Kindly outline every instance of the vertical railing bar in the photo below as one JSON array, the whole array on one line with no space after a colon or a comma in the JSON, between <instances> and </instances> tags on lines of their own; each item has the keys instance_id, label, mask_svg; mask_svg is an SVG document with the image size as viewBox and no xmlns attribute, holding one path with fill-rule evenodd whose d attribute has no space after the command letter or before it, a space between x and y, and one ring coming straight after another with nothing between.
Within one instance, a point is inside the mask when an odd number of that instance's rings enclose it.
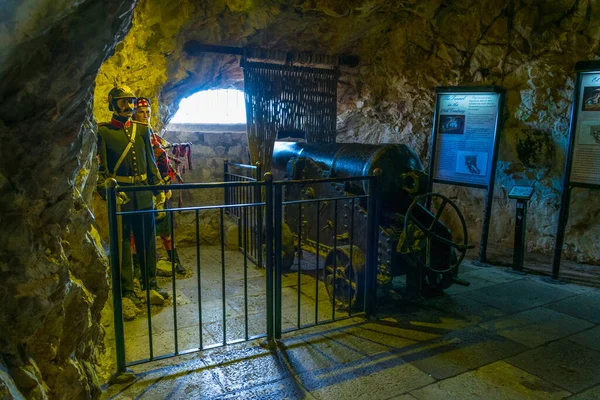
<instances>
[{"instance_id":1,"label":"vertical railing bar","mask_svg":"<svg viewBox=\"0 0 600 400\"><path fill-rule=\"evenodd\" d=\"M200 244L199 214L199 210L195 210L195 216L196 238L196 251L197 277L198 299L198 305L199 327L199 349L203 350L203 323L202 312L201 273L201 267Z\"/></svg>"},{"instance_id":2,"label":"vertical railing bar","mask_svg":"<svg viewBox=\"0 0 600 400\"><path fill-rule=\"evenodd\" d=\"M227 344L226 343L226 330L227 326L226 321L226 293L225 278L226 280L225 271L225 262L224 239L224 227L223 208L220 208L220 233L221 247L222 279L222 309L223 331L223 345Z\"/></svg>"},{"instance_id":3,"label":"vertical railing bar","mask_svg":"<svg viewBox=\"0 0 600 400\"><path fill-rule=\"evenodd\" d=\"M273 291L273 210L273 176L268 172L265 176L265 214L266 253L266 282L267 290L266 299L267 321L267 341L272 342L274 338ZM262 219L260 223L262 224Z\"/></svg>"},{"instance_id":4,"label":"vertical railing bar","mask_svg":"<svg viewBox=\"0 0 600 400\"><path fill-rule=\"evenodd\" d=\"M125 373L126 369L126 364L122 299L121 270L121 261L122 253L119 249L123 242L123 237L120 237L119 230L123 231L119 227L119 223L122 222L122 216L120 222L117 215L118 207L116 203L116 188L117 182L113 179L107 179L105 183L109 229L110 253L110 259L113 299L114 322L117 374Z\"/></svg>"},{"instance_id":5,"label":"vertical railing bar","mask_svg":"<svg viewBox=\"0 0 600 400\"><path fill-rule=\"evenodd\" d=\"M350 213L351 217L350 224L350 267L354 276L352 280L348 274L347 280L349 280L348 297L348 315L352 317L352 298L353 300L352 291L353 282L358 289L357 277L357 273L353 263L353 245L354 223L354 214L355 198L352 198L351 201ZM355 293L356 296L356 290Z\"/></svg>"},{"instance_id":6,"label":"vertical railing bar","mask_svg":"<svg viewBox=\"0 0 600 400\"><path fill-rule=\"evenodd\" d=\"M315 298L316 303L315 308L315 324L319 323L318 322L319 298L319 259L320 237L320 201L317 201L316 204L316 274L315 285L316 289Z\"/></svg>"},{"instance_id":7,"label":"vertical railing bar","mask_svg":"<svg viewBox=\"0 0 600 400\"><path fill-rule=\"evenodd\" d=\"M337 267L337 208L337 201L339 200L334 200L334 213L333 230L334 228L333 236L333 258L334 262L333 271L333 277L332 292L333 296L332 303L332 320L336 321L335 320L336 297Z\"/></svg>"},{"instance_id":8,"label":"vertical railing bar","mask_svg":"<svg viewBox=\"0 0 600 400\"><path fill-rule=\"evenodd\" d=\"M174 328L174 334L175 354L179 354L178 347L178 335L177 312L176 282L175 263L175 257L171 257L172 275L173 306ZM170 216L170 231L173 248L175 248L174 223L174 216L172 211L168 211Z\"/></svg>"},{"instance_id":9,"label":"vertical railing bar","mask_svg":"<svg viewBox=\"0 0 600 400\"><path fill-rule=\"evenodd\" d=\"M259 267L263 267L262 254L262 230L263 226L262 215L262 206L257 207L257 213L256 218L257 220L255 228L256 230L256 248L257 260ZM260 203L262 199L262 186L258 186L255 195L255 202ZM260 163L257 163L257 181L262 177L261 172L262 172ZM271 180L272 182L272 175ZM265 190L266 192L266 185Z\"/></svg>"},{"instance_id":10,"label":"vertical railing bar","mask_svg":"<svg viewBox=\"0 0 600 400\"><path fill-rule=\"evenodd\" d=\"M302 203L299 203L298 206L298 252L297 256L298 262L297 287L297 324L299 330L301 326L301 268L302 262L301 260L303 255L301 238L302 232Z\"/></svg>"},{"instance_id":11,"label":"vertical railing bar","mask_svg":"<svg viewBox=\"0 0 600 400\"><path fill-rule=\"evenodd\" d=\"M282 273L281 262L282 240L282 184L278 183L274 183L274 189L275 193L274 198L274 208L275 214L274 218L275 266L275 301L275 316L274 321L275 335L275 339L281 339L282 311Z\"/></svg>"},{"instance_id":12,"label":"vertical railing bar","mask_svg":"<svg viewBox=\"0 0 600 400\"><path fill-rule=\"evenodd\" d=\"M144 244L143 250L136 247L136 258L139 254L139 251L142 250L144 253L144 258L140 264L140 268L144 267L144 272L146 285L145 286L147 310L148 329L149 335L149 359L151 360L154 358L153 351L152 324L151 326L151 308L149 290L149 281L148 260L148 256L145 252L146 247L145 246L146 241L145 234L146 231L145 226L145 215L140 215L142 222L142 240ZM134 245L135 243L135 235L134 237Z\"/></svg>"},{"instance_id":13,"label":"vertical railing bar","mask_svg":"<svg viewBox=\"0 0 600 400\"><path fill-rule=\"evenodd\" d=\"M248 340L249 335L248 334L248 279L247 274L248 270L247 259L248 261L247 246L247 222L248 217L247 212L248 207L244 207L243 214L243 243L244 265L244 313L245 335L245 340Z\"/></svg>"},{"instance_id":14,"label":"vertical railing bar","mask_svg":"<svg viewBox=\"0 0 600 400\"><path fill-rule=\"evenodd\" d=\"M228 182L229 177L228 170L229 166L228 165L228 160L226 159L223 166L224 170L223 180L224 182ZM229 189L226 185L224 188L224 197L225 201L224 204L227 205L229 204Z\"/></svg>"},{"instance_id":15,"label":"vertical railing bar","mask_svg":"<svg viewBox=\"0 0 600 400\"><path fill-rule=\"evenodd\" d=\"M380 198L380 182L382 171L378 168L373 171L373 175L369 178L369 197L367 217L368 217L367 252L367 259L365 271L365 307L366 315L370 317L375 315L376 309L377 273L377 257L378 249Z\"/></svg>"}]
</instances>

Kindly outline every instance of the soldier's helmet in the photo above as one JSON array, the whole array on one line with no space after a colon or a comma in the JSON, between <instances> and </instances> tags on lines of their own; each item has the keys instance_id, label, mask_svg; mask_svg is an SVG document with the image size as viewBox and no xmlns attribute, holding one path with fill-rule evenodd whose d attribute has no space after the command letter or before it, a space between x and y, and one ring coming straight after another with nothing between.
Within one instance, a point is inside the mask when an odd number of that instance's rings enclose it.
<instances>
[{"instance_id":1,"label":"soldier's helmet","mask_svg":"<svg viewBox=\"0 0 600 400\"><path fill-rule=\"evenodd\" d=\"M116 103L116 100L126 98L131 98L135 100L137 97L128 86L119 86L112 88L108 95L109 110L114 112L114 103Z\"/></svg>"}]
</instances>

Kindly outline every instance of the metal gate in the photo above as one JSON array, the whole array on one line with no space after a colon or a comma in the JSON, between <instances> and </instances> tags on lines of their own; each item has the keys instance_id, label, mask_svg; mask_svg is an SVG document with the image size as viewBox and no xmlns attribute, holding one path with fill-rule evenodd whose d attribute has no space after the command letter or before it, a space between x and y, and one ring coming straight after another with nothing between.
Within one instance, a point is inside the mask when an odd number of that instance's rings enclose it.
<instances>
[{"instance_id":1,"label":"metal gate","mask_svg":"<svg viewBox=\"0 0 600 400\"><path fill-rule=\"evenodd\" d=\"M121 284L121 256L125 252L119 248L129 240L120 236L123 217L138 215L155 215L162 210L120 211L117 206L117 194L162 190L160 186L117 186L114 180L107 180L107 204L108 208L117 372L122 373L129 366L263 337L270 341L281 338L282 333L342 319L361 313L371 315L375 312L375 302L377 275L379 177L332 178L303 181L274 181L272 175L267 173L263 181L241 179L229 182L170 185L170 190L223 190L226 204L206 205L164 209L170 217L171 240L175 244L176 234L174 220L175 214L190 214L195 236L192 252L195 259L195 293L183 291L175 276L175 259L171 260L171 274L170 284L172 304L153 316L149 283L144 290L146 321L134 320L128 323L128 333L137 337L126 337L123 316L123 296ZM371 239L365 252L363 282L356 282L357 276L346 276L348 282L361 292L361 302L354 309L351 301L347 311L340 311L336 297L343 294L336 286L339 271L351 269L356 263L351 235L349 246L350 259L341 261L334 257L333 262L323 259L320 235L312 243L301 221L293 230L295 267L284 271L283 255L290 240L282 232L285 228L285 212L297 207L301 218L301 207L313 205L318 208L326 202L334 204L333 211L337 216L338 205L365 202L368 208L368 234ZM285 189L294 185L315 184L347 184L349 181L369 184L368 195L305 199L284 198ZM200 243L203 237L201 213L214 212L219 222L219 245L216 250ZM238 227L238 241L233 252L225 247L225 224L230 215L234 216L234 222ZM220 324L218 335L208 331L216 340L209 344L202 338L207 336L206 320L213 316L212 324ZM220 278L219 284L207 284L203 279L207 271ZM312 269L307 268L310 243L316 244ZM332 231L334 256L338 247L337 222ZM264 270L260 262L250 269L248 260L261 260L264 248ZM145 350L145 356L126 356L127 351ZM323 224L317 212L314 226L319 233ZM305 298L309 286L315 289L314 296ZM251 332L251 323L261 323L257 332ZM290 316L291 304L296 301L296 315ZM213 252L210 263L203 259L209 250ZM152 282L146 270L141 282ZM250 314L251 308L260 305L258 314ZM323 316L327 303L331 311L328 316ZM171 318L173 324L166 328L165 321ZM234 305L231 300L232 296L241 303ZM207 300L212 307L202 307ZM220 315L215 316L214 308L219 309ZM314 302L314 310L306 310ZM185 303L185 298L189 298L191 305ZM248 229L253 223L255 230ZM257 244L250 248L249 242Z\"/></svg>"},{"instance_id":2,"label":"metal gate","mask_svg":"<svg viewBox=\"0 0 600 400\"><path fill-rule=\"evenodd\" d=\"M225 209L226 214L237 221L239 234L238 239L239 247L239 251L247 254L249 260L259 266L263 266L262 255L262 210L257 207L252 207L249 211L248 221L243 218L243 208L237 207ZM225 159L224 164L224 169L223 182L252 182L259 181L262 176L260 162L256 166L229 162ZM260 187L251 186L237 187L226 187L224 189L224 205L237 204L243 204L251 201L260 202L261 198L261 194ZM245 249L241 245L243 242L242 232L244 232L244 223L246 223L245 229L248 229L248 241Z\"/></svg>"}]
</instances>

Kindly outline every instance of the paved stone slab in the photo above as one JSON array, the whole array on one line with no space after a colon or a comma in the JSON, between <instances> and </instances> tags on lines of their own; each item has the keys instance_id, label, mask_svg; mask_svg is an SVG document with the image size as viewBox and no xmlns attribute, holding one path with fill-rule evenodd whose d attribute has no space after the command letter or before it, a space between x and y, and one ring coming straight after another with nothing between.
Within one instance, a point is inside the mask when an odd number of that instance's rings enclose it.
<instances>
[{"instance_id":1,"label":"paved stone slab","mask_svg":"<svg viewBox=\"0 0 600 400\"><path fill-rule=\"evenodd\" d=\"M323 333L324 336L329 339L365 355L372 355L390 350L393 346L376 339L380 338L377 333L358 328L348 328L343 330L332 333ZM412 340L405 339L401 341L396 339L395 344L399 347L406 347L417 342Z\"/></svg>"},{"instance_id":2,"label":"paved stone slab","mask_svg":"<svg viewBox=\"0 0 600 400\"><path fill-rule=\"evenodd\" d=\"M472 326L488 320L496 319L505 315L502 311L477 301L461 296L443 296L438 298L431 299L420 305L407 305L399 308L392 319L396 321L395 327L401 328L405 330L404 334L406 338L417 340L427 340L438 337L452 331ZM394 326L389 318L379 323Z\"/></svg>"},{"instance_id":3,"label":"paved stone slab","mask_svg":"<svg viewBox=\"0 0 600 400\"><path fill-rule=\"evenodd\" d=\"M593 325L585 321L560 313L553 311L543 307L533 309L481 324L480 326L502 336L532 348L543 344L592 327Z\"/></svg>"},{"instance_id":4,"label":"paved stone slab","mask_svg":"<svg viewBox=\"0 0 600 400\"><path fill-rule=\"evenodd\" d=\"M411 392L413 396L420 400L477 400L481 399L492 400L531 400L561 399L570 393L552 384L502 361L494 363L480 368L474 371L469 371L458 376L441 381Z\"/></svg>"},{"instance_id":5,"label":"paved stone slab","mask_svg":"<svg viewBox=\"0 0 600 400\"><path fill-rule=\"evenodd\" d=\"M332 365L339 364L343 364L365 358L366 356L362 351L352 348L341 342L331 340L330 338L320 334L316 334L306 339L306 343L313 349L324 357L330 360Z\"/></svg>"},{"instance_id":6,"label":"paved stone slab","mask_svg":"<svg viewBox=\"0 0 600 400\"><path fill-rule=\"evenodd\" d=\"M311 371L330 367L335 365L336 361L326 354L307 337L305 341L302 337L295 337L282 340L281 356L294 372L294 374L300 374ZM315 341L321 339L317 338Z\"/></svg>"},{"instance_id":7,"label":"paved stone slab","mask_svg":"<svg viewBox=\"0 0 600 400\"><path fill-rule=\"evenodd\" d=\"M508 313L514 313L563 299L567 297L573 296L573 293L524 280L519 280L488 287L465 293L461 295L484 303L490 305Z\"/></svg>"},{"instance_id":8,"label":"paved stone slab","mask_svg":"<svg viewBox=\"0 0 600 400\"><path fill-rule=\"evenodd\" d=\"M186 362L176 366L158 366L154 364L146 364L135 368L137 380L130 384L113 385L103 392L101 399L126 399L141 398L145 399L186 398L209 398L222 395L225 391L210 369L206 367L199 359L192 362Z\"/></svg>"},{"instance_id":9,"label":"paved stone slab","mask_svg":"<svg viewBox=\"0 0 600 400\"><path fill-rule=\"evenodd\" d=\"M600 291L591 293L579 295L550 304L545 306L556 311L589 321L596 323L600 323Z\"/></svg>"},{"instance_id":10,"label":"paved stone slab","mask_svg":"<svg viewBox=\"0 0 600 400\"><path fill-rule=\"evenodd\" d=\"M578 344L600 352L600 325L595 327L571 336L568 339Z\"/></svg>"},{"instance_id":11,"label":"paved stone slab","mask_svg":"<svg viewBox=\"0 0 600 400\"><path fill-rule=\"evenodd\" d=\"M215 377L215 373L209 369L203 369L198 371L181 371L175 374L166 382L163 380L155 386L151 387L149 392L141 398L155 399L157 400L168 399L209 399L218 397L226 391Z\"/></svg>"},{"instance_id":12,"label":"paved stone slab","mask_svg":"<svg viewBox=\"0 0 600 400\"><path fill-rule=\"evenodd\" d=\"M423 343L407 352L399 352L400 356L429 375L439 379L444 379L478 367L518 353L527 348L522 345L478 327L452 332L432 342Z\"/></svg>"},{"instance_id":13,"label":"paved stone slab","mask_svg":"<svg viewBox=\"0 0 600 400\"><path fill-rule=\"evenodd\" d=\"M470 277L475 277L496 283L503 283L510 282L523 279L525 275L517 274L510 272L509 268L495 267L480 267L476 270L473 270L461 276L463 279L470 280Z\"/></svg>"},{"instance_id":14,"label":"paved stone slab","mask_svg":"<svg viewBox=\"0 0 600 400\"><path fill-rule=\"evenodd\" d=\"M568 283L562 282L559 284L553 283L547 280L549 278L546 276L532 274L528 274L523 278L530 281L562 290L571 292L575 294L583 294L596 292L600 292L600 289L592 287L583 286L572 283Z\"/></svg>"},{"instance_id":15,"label":"paved stone slab","mask_svg":"<svg viewBox=\"0 0 600 400\"><path fill-rule=\"evenodd\" d=\"M592 387L600 382L600 352L576 344L565 338L523 353L507 359L505 361L574 393Z\"/></svg>"},{"instance_id":16,"label":"paved stone slab","mask_svg":"<svg viewBox=\"0 0 600 400\"><path fill-rule=\"evenodd\" d=\"M300 375L299 378L305 388L317 399L366 399L370 400L387 399L393 396L402 394L415 388L423 386L433 382L435 380L416 368L408 364L401 358L389 353L384 353L376 356L337 366Z\"/></svg>"},{"instance_id":17,"label":"paved stone slab","mask_svg":"<svg viewBox=\"0 0 600 400\"><path fill-rule=\"evenodd\" d=\"M256 356L251 358L241 359L233 363L221 365L214 370L217 377L227 392L236 391L246 389L249 385L256 386L277 381L291 377L293 372L288 367L278 356L269 353Z\"/></svg>"},{"instance_id":18,"label":"paved stone slab","mask_svg":"<svg viewBox=\"0 0 600 400\"><path fill-rule=\"evenodd\" d=\"M480 270L483 267L474 266L471 260L464 259L460 266L459 267L459 276L467 273Z\"/></svg>"},{"instance_id":19,"label":"paved stone slab","mask_svg":"<svg viewBox=\"0 0 600 400\"><path fill-rule=\"evenodd\" d=\"M410 321L402 320L395 317L390 317L366 323L360 327L365 330L369 335L380 338L382 343L386 343L395 348L401 347L406 340L417 341L428 341L439 337L444 333L440 333L438 329L431 329L426 326L422 326L418 324L412 325Z\"/></svg>"},{"instance_id":20,"label":"paved stone slab","mask_svg":"<svg viewBox=\"0 0 600 400\"><path fill-rule=\"evenodd\" d=\"M598 386L597 386L577 394L569 398L569 400L595 400L600 399L600 385Z\"/></svg>"},{"instance_id":21,"label":"paved stone slab","mask_svg":"<svg viewBox=\"0 0 600 400\"><path fill-rule=\"evenodd\" d=\"M405 332L401 328L395 329L393 325L389 326L377 323L381 321L376 321L363 324L360 326L345 331L355 338L360 338L381 346L387 347L387 351L391 348L403 348L415 344L416 340L408 338L404 335Z\"/></svg>"},{"instance_id":22,"label":"paved stone slab","mask_svg":"<svg viewBox=\"0 0 600 400\"><path fill-rule=\"evenodd\" d=\"M249 399L272 400L288 399L291 400L299 400L304 399L309 400L313 400L316 398L309 393L293 378L289 378L276 382L257 386L243 390L216 397L215 399ZM187 397L191 399L192 397Z\"/></svg>"},{"instance_id":23,"label":"paved stone slab","mask_svg":"<svg viewBox=\"0 0 600 400\"><path fill-rule=\"evenodd\" d=\"M460 274L459 277L470 282L470 286L464 286L456 284L453 284L450 288L444 289L444 293L448 295L453 295L471 291L497 284L495 282L481 278L475 275L469 274Z\"/></svg>"}]
</instances>

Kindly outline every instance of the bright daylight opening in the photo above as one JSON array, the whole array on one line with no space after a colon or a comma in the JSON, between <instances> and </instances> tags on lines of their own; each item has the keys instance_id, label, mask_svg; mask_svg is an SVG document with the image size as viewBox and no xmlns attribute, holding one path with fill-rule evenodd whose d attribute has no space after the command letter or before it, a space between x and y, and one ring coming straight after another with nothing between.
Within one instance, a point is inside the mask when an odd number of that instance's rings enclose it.
<instances>
[{"instance_id":1,"label":"bright daylight opening","mask_svg":"<svg viewBox=\"0 0 600 400\"><path fill-rule=\"evenodd\" d=\"M198 92L180 101L179 108L170 123L175 124L245 124L246 120L244 96L243 91L232 89L221 89L217 90L209 90Z\"/></svg>"}]
</instances>

